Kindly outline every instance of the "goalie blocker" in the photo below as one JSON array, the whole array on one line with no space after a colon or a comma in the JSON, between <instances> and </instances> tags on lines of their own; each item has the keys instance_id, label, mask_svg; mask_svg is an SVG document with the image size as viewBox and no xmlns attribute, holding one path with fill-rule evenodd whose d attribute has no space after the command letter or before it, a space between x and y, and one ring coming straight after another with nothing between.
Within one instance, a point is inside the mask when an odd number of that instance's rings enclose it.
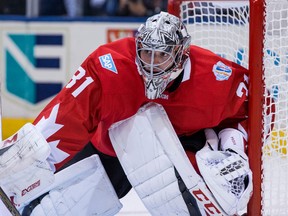
<instances>
[{"instance_id":1,"label":"goalie blocker","mask_svg":"<svg viewBox=\"0 0 288 216\"><path fill-rule=\"evenodd\" d=\"M18 132L2 142L6 146L0 150L0 187L1 185L0 198L6 206L0 206L1 211L0 215L4 214L5 210L8 215L8 208L11 215L19 215L26 216L30 215L34 216L59 215L92 215L113 216L120 210L122 206L107 175L98 155L95 154L80 161L54 174L47 161L50 150L49 144L33 124L28 123L21 128ZM13 197L13 202L9 197Z\"/></svg>"}]
</instances>

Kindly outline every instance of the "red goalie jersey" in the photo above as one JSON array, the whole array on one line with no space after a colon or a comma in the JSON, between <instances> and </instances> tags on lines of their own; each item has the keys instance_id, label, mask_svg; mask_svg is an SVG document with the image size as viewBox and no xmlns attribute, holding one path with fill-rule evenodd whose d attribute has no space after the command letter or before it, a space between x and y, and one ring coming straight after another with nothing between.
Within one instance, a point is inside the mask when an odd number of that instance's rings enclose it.
<instances>
[{"instance_id":1,"label":"red goalie jersey","mask_svg":"<svg viewBox=\"0 0 288 216\"><path fill-rule=\"evenodd\" d=\"M46 107L39 115L34 122L44 135L51 146L52 152L49 159L57 168L70 159L90 141L100 151L111 156L115 156L108 134L109 127L114 123L127 118L135 114L141 106L151 101L145 97L144 83L135 63L136 51L135 38L125 38L112 43L101 46L89 55L67 85ZM240 129L245 133L244 123L247 118L247 89L248 71L235 63L226 60L204 49L191 45L190 56L183 72L166 90L159 99L153 100L164 107L175 130L179 136L190 135L204 128L223 127L232 127Z\"/></svg>"}]
</instances>

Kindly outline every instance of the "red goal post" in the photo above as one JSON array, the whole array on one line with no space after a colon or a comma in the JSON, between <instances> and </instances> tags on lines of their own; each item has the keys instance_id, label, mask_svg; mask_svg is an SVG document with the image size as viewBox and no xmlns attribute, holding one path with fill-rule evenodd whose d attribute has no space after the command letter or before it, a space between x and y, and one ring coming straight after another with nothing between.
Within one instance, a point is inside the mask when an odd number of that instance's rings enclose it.
<instances>
[{"instance_id":1,"label":"red goal post","mask_svg":"<svg viewBox=\"0 0 288 216\"><path fill-rule=\"evenodd\" d=\"M269 215L288 215L288 0L282 0L209 0L168 0L168 12L180 17L186 25L192 37L192 43L209 49L224 57L234 61L249 69L251 74L249 78L249 103L248 154L251 168L253 172L253 183L254 191L247 210L248 216Z\"/></svg>"}]
</instances>

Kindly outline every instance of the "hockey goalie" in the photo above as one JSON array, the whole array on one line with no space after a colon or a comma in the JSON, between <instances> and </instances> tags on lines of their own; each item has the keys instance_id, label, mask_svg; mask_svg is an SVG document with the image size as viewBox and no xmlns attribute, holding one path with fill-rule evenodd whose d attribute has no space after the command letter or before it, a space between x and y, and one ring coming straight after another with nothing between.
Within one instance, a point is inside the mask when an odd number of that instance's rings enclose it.
<instances>
[{"instance_id":1,"label":"hockey goalie","mask_svg":"<svg viewBox=\"0 0 288 216\"><path fill-rule=\"evenodd\" d=\"M252 176L247 157L245 153L247 140L246 128L248 95L248 70L209 51L190 44L191 38L180 19L163 11L149 18L139 27L136 37L128 37L99 47L86 58L69 82L51 102L45 107L32 124L27 124L14 135L3 141L0 159L0 186L21 215L43 216L72 215L98 215L105 216L116 215L122 207L120 200L133 187L151 215L159 216L190 215L194 216L207 215L240 215L244 212L252 191Z\"/></svg>"},{"instance_id":2,"label":"hockey goalie","mask_svg":"<svg viewBox=\"0 0 288 216\"><path fill-rule=\"evenodd\" d=\"M212 129L206 129L189 140L192 145L202 148L195 154L200 173L197 173L191 164L162 106L158 104L150 103L143 107L133 116L125 120L116 123L108 130L114 149L128 179L149 212L153 215L234 215L244 212L252 191L252 176L244 150L243 135L237 129L227 128L217 133ZM14 137L10 144L1 156L1 186L9 197L13 197L12 201L22 215L77 215L81 214L88 215L115 215L121 208L121 204L113 187L97 154L92 155L61 170L54 175L47 160L50 151L49 146L44 138L32 124L26 124Z\"/></svg>"}]
</instances>

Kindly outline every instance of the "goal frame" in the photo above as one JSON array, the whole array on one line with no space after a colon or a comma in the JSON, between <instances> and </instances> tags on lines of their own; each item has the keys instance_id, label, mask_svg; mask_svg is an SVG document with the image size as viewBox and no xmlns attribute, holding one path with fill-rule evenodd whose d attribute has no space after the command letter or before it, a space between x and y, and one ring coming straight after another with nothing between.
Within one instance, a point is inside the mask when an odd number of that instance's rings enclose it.
<instances>
[{"instance_id":1,"label":"goal frame","mask_svg":"<svg viewBox=\"0 0 288 216\"><path fill-rule=\"evenodd\" d=\"M253 193L249 203L247 212L248 216L257 215L262 215L262 207L261 203L262 198L261 194L262 176L262 132L263 128L262 121L262 113L264 88L263 75L264 74L263 67L263 58L264 54L263 51L264 45L263 41L264 35L264 0L250 0L250 9L249 15L250 19L249 30L249 70L254 72L250 73L249 82L249 96L248 141L248 156L253 176Z\"/></svg>"},{"instance_id":2,"label":"goal frame","mask_svg":"<svg viewBox=\"0 0 288 216\"><path fill-rule=\"evenodd\" d=\"M248 141L248 154L250 166L253 174L253 193L248 205L247 212L247 216L262 215L261 192L261 187L262 179L261 181L262 171L261 165L262 151L262 128L263 130L262 119L263 95L264 91L263 74L263 51L264 45L263 41L264 35L264 19L265 21L264 12L264 0L249 0L250 7L249 12L250 21L249 26L249 71L253 71L249 77L249 96ZM183 0L168 0L168 12L179 17L180 13L180 5ZM189 0L192 1L196 1L201 2L201 0ZM210 0L213 1L224 1L222 0Z\"/></svg>"}]
</instances>

